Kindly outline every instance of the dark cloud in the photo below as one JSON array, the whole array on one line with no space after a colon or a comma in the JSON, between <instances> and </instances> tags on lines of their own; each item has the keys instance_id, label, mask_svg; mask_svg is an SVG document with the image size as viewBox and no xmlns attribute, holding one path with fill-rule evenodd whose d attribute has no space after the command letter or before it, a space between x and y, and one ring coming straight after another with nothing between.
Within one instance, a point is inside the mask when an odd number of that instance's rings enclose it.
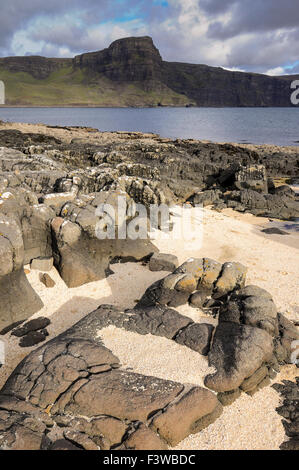
<instances>
[{"instance_id":1,"label":"dark cloud","mask_svg":"<svg viewBox=\"0 0 299 470\"><path fill-rule=\"evenodd\" d=\"M226 12L229 10L231 14L231 18L228 22L224 23L216 21L210 25L208 33L209 37L214 38L227 39L245 33L251 33L273 31L280 29L284 29L295 28L299 26L299 7L298 0L244 0L240 1L228 0L224 2L225 8L222 10ZM206 8L220 3L220 0L205 0L202 6Z\"/></svg>"},{"instance_id":2,"label":"dark cloud","mask_svg":"<svg viewBox=\"0 0 299 470\"><path fill-rule=\"evenodd\" d=\"M212 15L216 13L222 13L227 11L231 9L233 5L237 4L239 0L201 0L200 5L203 10Z\"/></svg>"},{"instance_id":3,"label":"dark cloud","mask_svg":"<svg viewBox=\"0 0 299 470\"><path fill-rule=\"evenodd\" d=\"M163 21L172 7L164 8L163 3L145 0L50 0L46 2L42 0L10 0L1 5L0 28L0 55L13 55L12 42L15 33L27 30L30 40L46 42L47 46L42 44L40 52L61 47L65 47L71 51L85 51L96 48L107 46L107 42L97 44L89 35L90 30L101 26L106 23L113 23L119 26L121 31L121 26L130 23L130 30L128 34L134 34L139 29L135 26L134 19L136 18L149 24L157 20ZM107 34L108 42L111 36Z\"/></svg>"},{"instance_id":4,"label":"dark cloud","mask_svg":"<svg viewBox=\"0 0 299 470\"><path fill-rule=\"evenodd\" d=\"M11 0L1 2L0 14L0 47L2 50L9 49L11 40L16 32L29 26L38 18L46 18L50 20L69 13L77 13L82 22L82 29L92 24L110 20L116 16L128 11L128 4L120 0L52 0L46 1L42 0ZM137 8L139 1L130 1L130 8ZM67 23L63 25L66 30L73 27Z\"/></svg>"}]
</instances>

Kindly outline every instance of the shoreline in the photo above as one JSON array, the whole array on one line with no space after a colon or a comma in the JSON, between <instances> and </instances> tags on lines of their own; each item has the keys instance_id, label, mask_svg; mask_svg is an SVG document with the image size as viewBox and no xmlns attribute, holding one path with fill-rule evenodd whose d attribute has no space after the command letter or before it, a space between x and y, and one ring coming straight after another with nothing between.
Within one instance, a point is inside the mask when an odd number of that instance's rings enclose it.
<instances>
[{"instance_id":1,"label":"shoreline","mask_svg":"<svg viewBox=\"0 0 299 470\"><path fill-rule=\"evenodd\" d=\"M286 106L209 106L187 105L182 106L180 105L147 105L122 106L94 105L81 104L63 105L23 105L0 105L0 109L3 108L66 108L93 108L93 107L97 108L118 109L134 109L163 108L187 108L210 109L273 109L280 109L299 108L299 107L294 105Z\"/></svg>"},{"instance_id":2,"label":"shoreline","mask_svg":"<svg viewBox=\"0 0 299 470\"><path fill-rule=\"evenodd\" d=\"M196 143L220 145L230 145L237 147L255 151L262 154L266 152L272 155L278 152L285 152L288 154L299 154L299 142L292 145L260 144L246 143L242 143L227 141L213 141L206 139L180 138L173 138L165 137L153 132L146 132L130 130L124 131L105 131L87 126L67 125L54 125L42 123L33 123L6 121L0 119L0 130L11 129L15 129L24 132L33 132L60 137L64 142L69 143L69 131L75 136L76 133L79 138L88 137L90 139L92 131L94 140L98 137L124 136L123 137L136 135L140 137L157 139L161 141L170 142L176 142L178 141L190 143ZM282 174L280 178L287 178L288 176ZM290 178L299 178L297 174ZM134 108L118 108L121 109L136 109ZM45 107L45 109L51 109L51 107ZM117 108L106 108L109 109L119 109Z\"/></svg>"}]
</instances>

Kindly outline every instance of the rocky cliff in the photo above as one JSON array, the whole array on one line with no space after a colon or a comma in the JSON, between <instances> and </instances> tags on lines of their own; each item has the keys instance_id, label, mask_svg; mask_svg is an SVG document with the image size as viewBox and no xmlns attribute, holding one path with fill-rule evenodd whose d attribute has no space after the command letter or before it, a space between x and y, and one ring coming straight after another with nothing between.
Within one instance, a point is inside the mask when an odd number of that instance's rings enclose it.
<instances>
[{"instance_id":1,"label":"rocky cliff","mask_svg":"<svg viewBox=\"0 0 299 470\"><path fill-rule=\"evenodd\" d=\"M66 67L72 63L72 59L59 59L47 58L40 56L29 56L27 57L18 56L12 57L0 58L0 67L5 69L10 72L15 73L22 72L31 74L33 78L40 79L44 79L48 77L53 72L58 70L62 67Z\"/></svg>"},{"instance_id":2,"label":"rocky cliff","mask_svg":"<svg viewBox=\"0 0 299 470\"><path fill-rule=\"evenodd\" d=\"M114 42L107 48L101 51L82 54L72 59L53 59L41 57L13 57L0 59L0 76L7 84L7 104L74 104L125 106L186 105L225 107L223 106L292 106L290 99L291 94L290 85L294 77L290 76L280 77L272 77L260 74L228 71L218 67L180 63L172 63L163 61L151 38L146 36L121 39ZM32 87L33 85L41 90L37 99ZM22 85L23 94L17 91L20 87L16 85ZM37 81L32 84L32 78Z\"/></svg>"},{"instance_id":3,"label":"rocky cliff","mask_svg":"<svg viewBox=\"0 0 299 470\"><path fill-rule=\"evenodd\" d=\"M73 63L74 67L86 68L98 73L103 73L107 78L117 81L136 81L161 80L161 68L163 63L159 51L154 45L151 37L143 37L139 38L129 38L115 41L107 48L102 51L84 54L77 56L73 59Z\"/></svg>"}]
</instances>

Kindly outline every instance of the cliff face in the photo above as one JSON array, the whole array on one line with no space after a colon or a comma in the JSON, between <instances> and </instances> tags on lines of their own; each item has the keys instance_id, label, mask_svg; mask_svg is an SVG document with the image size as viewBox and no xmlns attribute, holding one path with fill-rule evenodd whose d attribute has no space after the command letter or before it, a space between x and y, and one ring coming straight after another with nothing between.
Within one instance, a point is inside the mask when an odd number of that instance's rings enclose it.
<instances>
[{"instance_id":1,"label":"cliff face","mask_svg":"<svg viewBox=\"0 0 299 470\"><path fill-rule=\"evenodd\" d=\"M14 57L0 58L0 66L10 72L16 73L21 72L30 73L34 78L39 79L44 79L48 77L51 73L56 71L63 67L65 67L72 64L72 59L59 59L47 58L39 56L30 56L18 57Z\"/></svg>"},{"instance_id":2,"label":"cliff face","mask_svg":"<svg viewBox=\"0 0 299 470\"><path fill-rule=\"evenodd\" d=\"M140 38L131 38L114 41L107 49L102 51L84 54L77 56L73 59L73 63L74 67L87 68L99 73L103 74L109 79L120 82L129 81L136 81L159 80L161 73L162 59L158 50L154 45L151 37L142 37Z\"/></svg>"},{"instance_id":3,"label":"cliff face","mask_svg":"<svg viewBox=\"0 0 299 470\"><path fill-rule=\"evenodd\" d=\"M175 105L220 106L292 106L290 99L291 93L290 84L296 77L289 76L279 77L272 77L260 74L227 71L221 68L190 64L164 62L150 37L118 39L105 50L79 55L72 59L50 59L42 57L13 57L0 59L0 80L2 75L9 82L11 75L7 79L5 73L15 74L19 72L25 72L37 80L37 86L45 79L51 81L51 92L53 98L53 86L62 97L67 93L69 98L66 103L60 100L58 104L69 104L76 103L103 106L136 105L141 106L162 104ZM91 103L83 98L84 90L92 93L93 99ZM74 95L72 100L72 84L76 90L81 84L80 98ZM55 77L55 84L52 79L53 72L60 71L60 82ZM23 100L19 95L10 101L16 104ZM26 104L30 103L30 90L28 90ZM47 88L43 91L47 96ZM48 104L43 102L33 104Z\"/></svg>"},{"instance_id":4,"label":"cliff face","mask_svg":"<svg viewBox=\"0 0 299 470\"><path fill-rule=\"evenodd\" d=\"M171 63L163 62L163 81L171 88L177 92L186 94L189 98L195 101L198 106L234 106L271 106L275 107L286 106L291 106L290 97L291 94L290 85L292 78L286 79L259 74L239 72L232 72L221 68L211 67L203 65L197 65L178 63Z\"/></svg>"},{"instance_id":5,"label":"cliff face","mask_svg":"<svg viewBox=\"0 0 299 470\"><path fill-rule=\"evenodd\" d=\"M172 63L163 61L158 50L149 36L141 38L129 38L116 41L103 51L76 56L73 62L74 67L89 68L104 75L111 80L121 82L145 82L152 81L152 87L162 83L169 88L179 94L184 95L198 106L291 106L290 99L290 83L293 77L272 77L259 74L239 72L233 72L219 68L202 65L179 63Z\"/></svg>"}]
</instances>

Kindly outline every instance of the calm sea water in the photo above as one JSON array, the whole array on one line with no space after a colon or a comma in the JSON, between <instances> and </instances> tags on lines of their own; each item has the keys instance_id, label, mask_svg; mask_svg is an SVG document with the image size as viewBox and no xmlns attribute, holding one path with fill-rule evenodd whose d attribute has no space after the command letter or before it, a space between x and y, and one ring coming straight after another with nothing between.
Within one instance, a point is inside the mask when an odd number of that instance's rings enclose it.
<instances>
[{"instance_id":1,"label":"calm sea water","mask_svg":"<svg viewBox=\"0 0 299 470\"><path fill-rule=\"evenodd\" d=\"M36 123L43 123L51 125L72 126L87 126L96 128L102 131L130 131L153 132L159 134L163 137L178 138L190 138L206 140L217 142L229 142L284 145L299 145L299 108L166 108L0 108L0 119L10 121Z\"/></svg>"}]
</instances>

